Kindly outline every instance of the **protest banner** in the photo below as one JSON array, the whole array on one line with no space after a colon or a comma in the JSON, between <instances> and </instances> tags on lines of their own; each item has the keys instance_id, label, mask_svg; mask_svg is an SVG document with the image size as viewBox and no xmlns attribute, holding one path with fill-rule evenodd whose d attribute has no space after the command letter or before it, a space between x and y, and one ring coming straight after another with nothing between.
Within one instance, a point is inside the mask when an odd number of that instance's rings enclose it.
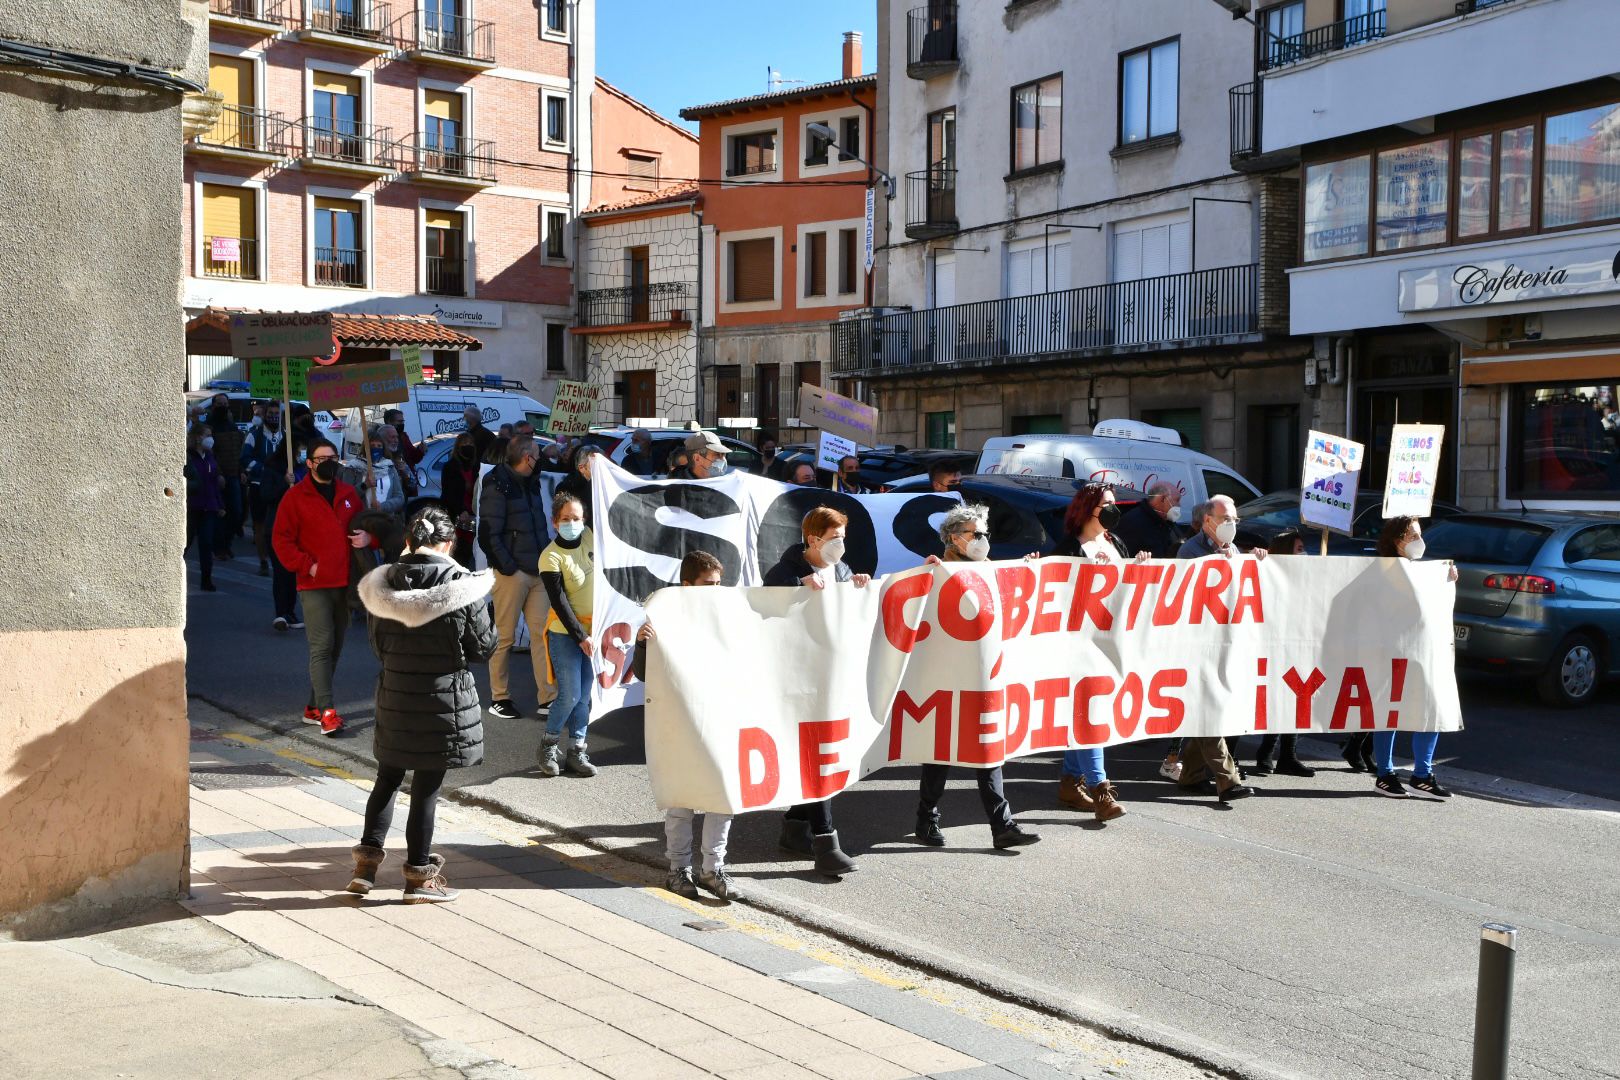
<instances>
[{"instance_id":1,"label":"protest banner","mask_svg":"<svg viewBox=\"0 0 1620 1080\"><path fill-rule=\"evenodd\" d=\"M307 376L310 407L330 411L361 406L398 404L409 399L409 389L402 363L396 359L373 363L353 364L311 369Z\"/></svg>"},{"instance_id":2,"label":"protest banner","mask_svg":"<svg viewBox=\"0 0 1620 1080\"><path fill-rule=\"evenodd\" d=\"M301 357L324 357L334 352L335 341L331 311L321 312L236 312L231 315L230 333L232 356L254 358L290 356Z\"/></svg>"},{"instance_id":3,"label":"protest banner","mask_svg":"<svg viewBox=\"0 0 1620 1080\"><path fill-rule=\"evenodd\" d=\"M800 388L799 421L805 426L830 432L861 445L870 446L875 444L878 419L878 411L873 407L808 383L803 383Z\"/></svg>"},{"instance_id":4,"label":"protest banner","mask_svg":"<svg viewBox=\"0 0 1620 1080\"><path fill-rule=\"evenodd\" d=\"M262 358L250 361L250 392L254 397L280 400L283 396L282 358ZM307 358L287 358L287 392L290 397L301 399L307 398L307 376L313 362Z\"/></svg>"},{"instance_id":5,"label":"protest banner","mask_svg":"<svg viewBox=\"0 0 1620 1080\"><path fill-rule=\"evenodd\" d=\"M641 701L642 685L631 676L630 665L635 634L645 620L642 604L655 591L678 582L679 564L688 551L704 549L722 562L724 586L761 585L765 574L789 548L802 541L801 521L815 506L830 506L849 516L845 561L856 573L881 574L907 569L942 551L937 529L945 513L962 500L956 493L854 495L788 485L746 473L730 473L717 479L647 481L599 457L592 471L592 527L595 539L593 636L597 677L593 686L593 717Z\"/></svg>"},{"instance_id":6,"label":"protest banner","mask_svg":"<svg viewBox=\"0 0 1620 1080\"><path fill-rule=\"evenodd\" d=\"M1302 473L1302 495L1300 516L1302 522L1347 535L1352 534L1363 450L1362 444L1312 430L1309 434Z\"/></svg>"},{"instance_id":7,"label":"protest banner","mask_svg":"<svg viewBox=\"0 0 1620 1080\"><path fill-rule=\"evenodd\" d=\"M559 381L546 429L548 434L575 436L587 434L593 419L599 387L592 383Z\"/></svg>"},{"instance_id":8,"label":"protest banner","mask_svg":"<svg viewBox=\"0 0 1620 1080\"><path fill-rule=\"evenodd\" d=\"M1119 564L1060 558L1030 563L953 564L910 570L857 589L852 583L809 589L665 589L646 606L659 635L647 669L645 747L657 805L730 813L825 799L888 763L944 763L986 768L1020 756L1155 738L1393 730L1454 731L1461 727L1451 638L1454 589L1445 564L1332 557L1258 560L1251 557Z\"/></svg>"},{"instance_id":9,"label":"protest banner","mask_svg":"<svg viewBox=\"0 0 1620 1080\"><path fill-rule=\"evenodd\" d=\"M820 433L818 441L816 468L835 472L844 457L856 455L858 448L855 442L825 430Z\"/></svg>"},{"instance_id":10,"label":"protest banner","mask_svg":"<svg viewBox=\"0 0 1620 1080\"><path fill-rule=\"evenodd\" d=\"M408 345L400 347L401 359L404 367L408 385L417 385L425 382L420 345Z\"/></svg>"},{"instance_id":11,"label":"protest banner","mask_svg":"<svg viewBox=\"0 0 1620 1080\"><path fill-rule=\"evenodd\" d=\"M1430 514L1439 473L1440 459L1445 430L1441 425L1395 424L1392 431L1383 507L1383 518L1405 515L1425 519Z\"/></svg>"}]
</instances>

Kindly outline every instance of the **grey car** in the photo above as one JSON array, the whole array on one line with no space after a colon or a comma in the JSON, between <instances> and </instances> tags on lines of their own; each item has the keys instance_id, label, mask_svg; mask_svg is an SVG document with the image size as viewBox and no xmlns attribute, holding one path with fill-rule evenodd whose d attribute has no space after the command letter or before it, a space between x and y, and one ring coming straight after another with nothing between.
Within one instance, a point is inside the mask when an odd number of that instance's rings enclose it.
<instances>
[{"instance_id":1,"label":"grey car","mask_svg":"<svg viewBox=\"0 0 1620 1080\"><path fill-rule=\"evenodd\" d=\"M1603 679L1620 676L1620 519L1569 512L1533 511L1460 514L1435 523L1425 532L1426 558L1455 560L1459 570L1454 626L1458 665L1536 676L1541 697L1550 704L1572 707L1590 702Z\"/></svg>"}]
</instances>

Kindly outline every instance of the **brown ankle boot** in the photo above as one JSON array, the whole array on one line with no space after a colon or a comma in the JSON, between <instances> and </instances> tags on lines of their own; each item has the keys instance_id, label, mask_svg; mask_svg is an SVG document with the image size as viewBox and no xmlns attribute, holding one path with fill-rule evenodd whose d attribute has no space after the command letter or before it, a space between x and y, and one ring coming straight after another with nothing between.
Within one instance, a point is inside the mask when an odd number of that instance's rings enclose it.
<instances>
[{"instance_id":1,"label":"brown ankle boot","mask_svg":"<svg viewBox=\"0 0 1620 1080\"><path fill-rule=\"evenodd\" d=\"M381 848L359 843L351 850L356 861L353 876L347 888L348 892L358 895L366 895L375 887L377 871L385 859L387 853Z\"/></svg>"},{"instance_id":2,"label":"brown ankle boot","mask_svg":"<svg viewBox=\"0 0 1620 1080\"><path fill-rule=\"evenodd\" d=\"M1088 789L1089 798L1093 801L1096 819L1100 822L1107 822L1125 814L1125 809L1118 803L1114 787L1110 782L1106 780Z\"/></svg>"},{"instance_id":3,"label":"brown ankle boot","mask_svg":"<svg viewBox=\"0 0 1620 1080\"><path fill-rule=\"evenodd\" d=\"M407 864L404 868L406 884L403 903L410 904L453 902L459 895L459 890L450 888L443 874L444 859L440 854L430 854L428 863L420 865Z\"/></svg>"},{"instance_id":4,"label":"brown ankle boot","mask_svg":"<svg viewBox=\"0 0 1620 1080\"><path fill-rule=\"evenodd\" d=\"M1059 801L1066 805L1082 811L1090 811L1096 809L1096 805L1080 778L1064 775L1060 778Z\"/></svg>"}]
</instances>

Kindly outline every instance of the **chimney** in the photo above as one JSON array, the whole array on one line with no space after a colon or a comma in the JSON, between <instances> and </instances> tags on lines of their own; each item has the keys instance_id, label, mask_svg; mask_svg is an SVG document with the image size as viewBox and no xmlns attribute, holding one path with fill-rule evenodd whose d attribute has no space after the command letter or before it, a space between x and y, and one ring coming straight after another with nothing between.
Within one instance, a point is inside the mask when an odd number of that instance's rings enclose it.
<instances>
[{"instance_id":1,"label":"chimney","mask_svg":"<svg viewBox=\"0 0 1620 1080\"><path fill-rule=\"evenodd\" d=\"M849 31L843 35L843 79L856 78L862 74L862 34L857 31Z\"/></svg>"}]
</instances>

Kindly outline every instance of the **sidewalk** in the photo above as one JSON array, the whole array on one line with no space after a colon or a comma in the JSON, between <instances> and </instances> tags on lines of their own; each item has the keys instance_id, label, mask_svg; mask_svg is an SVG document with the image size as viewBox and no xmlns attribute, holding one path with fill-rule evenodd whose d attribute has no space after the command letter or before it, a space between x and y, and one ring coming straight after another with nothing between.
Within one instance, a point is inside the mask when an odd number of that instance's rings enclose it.
<instances>
[{"instance_id":1,"label":"sidewalk","mask_svg":"<svg viewBox=\"0 0 1620 1080\"><path fill-rule=\"evenodd\" d=\"M463 1046L462 1075L667 1080L714 1076L732 1080L896 1080L923 1076L956 1080L1042 1080L1100 1074L1066 1068L1066 1059L1035 1042L989 1027L897 987L851 976L708 916L726 913L726 904L688 902L659 890L628 887L540 852L514 825L506 836L483 815L471 829L471 811L441 801L436 849L445 854L451 884L464 890L454 905L400 904L398 828L373 897L363 901L345 892L368 785L288 750L275 754L244 726L205 727L193 716L193 913L274 956L292 962L427 1033L429 1046Z\"/></svg>"}]
</instances>

